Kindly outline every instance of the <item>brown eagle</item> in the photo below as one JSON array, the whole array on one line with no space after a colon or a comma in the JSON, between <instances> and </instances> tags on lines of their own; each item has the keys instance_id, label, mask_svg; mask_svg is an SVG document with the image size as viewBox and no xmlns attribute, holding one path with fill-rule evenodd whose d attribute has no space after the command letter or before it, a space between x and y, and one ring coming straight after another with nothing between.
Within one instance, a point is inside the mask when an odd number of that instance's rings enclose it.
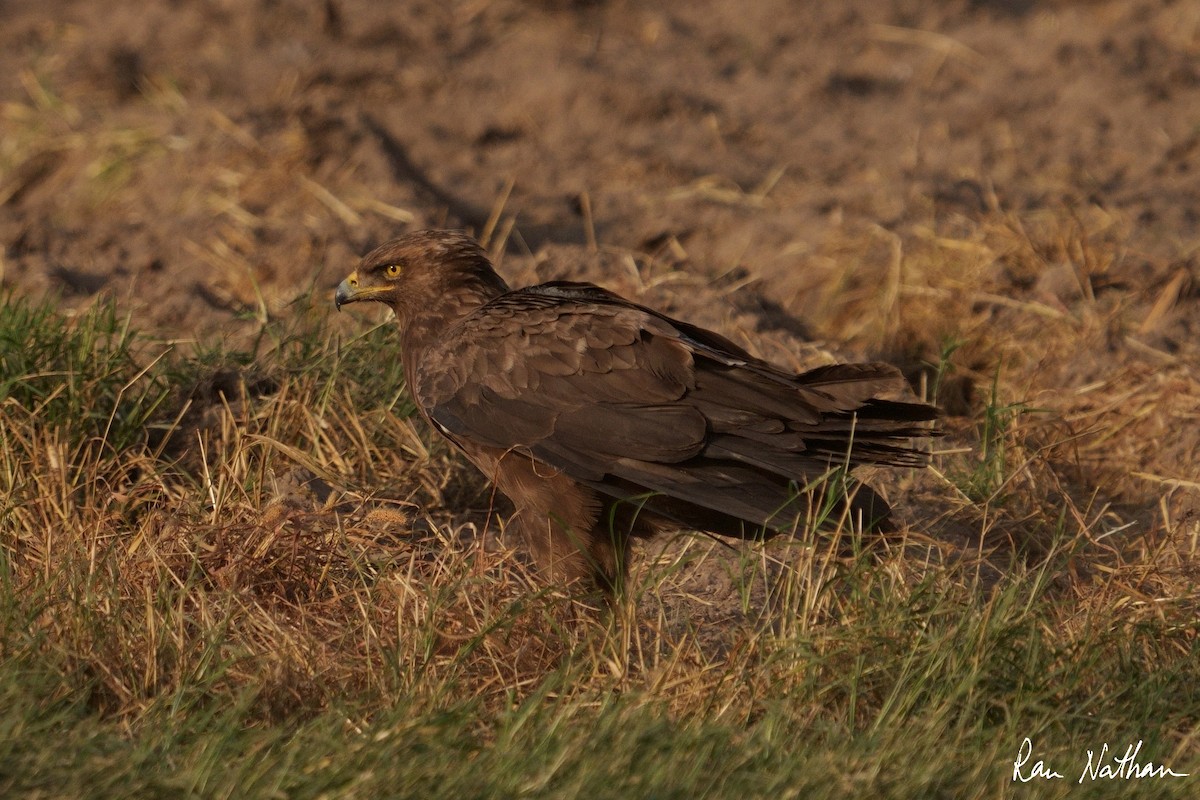
<instances>
[{"instance_id":1,"label":"brown eagle","mask_svg":"<svg viewBox=\"0 0 1200 800\"><path fill-rule=\"evenodd\" d=\"M336 306L370 299L391 306L399 323L403 364L408 387L423 417L468 457L516 506L512 521L541 571L554 580L588 579L609 592L623 578L630 540L674 524L742 539L802 531L820 509L850 514L865 528L885 523L889 508L868 486L846 482L843 469L861 465L921 466L928 457L908 444L912 437L931 435L939 411L929 404L883 399L908 389L898 369L882 363L832 365L794 374L756 358L718 334L669 317L591 284L560 281L511 290L474 240L461 232L430 230L406 234L371 251L336 289Z\"/></svg>"}]
</instances>

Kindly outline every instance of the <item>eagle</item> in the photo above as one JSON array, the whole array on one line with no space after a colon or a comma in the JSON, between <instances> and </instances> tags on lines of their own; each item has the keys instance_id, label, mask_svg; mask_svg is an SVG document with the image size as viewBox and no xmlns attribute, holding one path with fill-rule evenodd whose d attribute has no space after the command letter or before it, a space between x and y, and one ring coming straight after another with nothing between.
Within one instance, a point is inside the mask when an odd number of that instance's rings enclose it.
<instances>
[{"instance_id":1,"label":"eagle","mask_svg":"<svg viewBox=\"0 0 1200 800\"><path fill-rule=\"evenodd\" d=\"M382 302L395 312L406 384L421 416L449 441L511 501L515 510L505 529L517 531L538 572L553 582L585 581L611 595L625 577L631 540L682 527L736 538L762 538L811 530L814 518L847 515L864 528L886 527L890 508L876 492L846 475L857 465L923 466L929 455L912 446L912 439L937 434L938 408L914 399L898 369L885 363L835 364L797 374L755 357L722 335L671 317L589 283L556 281L512 290L496 272L481 246L462 231L426 230L405 234L370 251L336 289L335 307L362 301Z\"/></svg>"}]
</instances>

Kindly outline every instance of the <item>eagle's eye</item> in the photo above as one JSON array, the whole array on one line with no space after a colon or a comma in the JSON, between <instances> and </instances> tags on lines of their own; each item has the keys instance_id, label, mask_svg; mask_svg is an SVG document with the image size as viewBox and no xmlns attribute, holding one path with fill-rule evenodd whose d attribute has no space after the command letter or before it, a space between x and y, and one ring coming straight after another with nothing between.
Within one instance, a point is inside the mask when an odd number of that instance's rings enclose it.
<instances>
[{"instance_id":1,"label":"eagle's eye","mask_svg":"<svg viewBox=\"0 0 1200 800\"><path fill-rule=\"evenodd\" d=\"M385 272L388 278L393 278L398 277L401 271L401 267L396 264L391 264L386 267Z\"/></svg>"}]
</instances>

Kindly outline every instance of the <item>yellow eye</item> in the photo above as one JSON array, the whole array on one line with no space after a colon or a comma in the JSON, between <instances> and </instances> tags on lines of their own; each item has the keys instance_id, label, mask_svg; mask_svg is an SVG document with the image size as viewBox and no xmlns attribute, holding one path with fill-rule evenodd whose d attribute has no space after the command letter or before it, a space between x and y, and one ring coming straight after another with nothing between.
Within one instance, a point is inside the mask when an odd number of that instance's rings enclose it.
<instances>
[{"instance_id":1,"label":"yellow eye","mask_svg":"<svg viewBox=\"0 0 1200 800\"><path fill-rule=\"evenodd\" d=\"M387 266L385 271L387 276L393 278L398 277L401 271L401 267L395 263L391 265Z\"/></svg>"}]
</instances>

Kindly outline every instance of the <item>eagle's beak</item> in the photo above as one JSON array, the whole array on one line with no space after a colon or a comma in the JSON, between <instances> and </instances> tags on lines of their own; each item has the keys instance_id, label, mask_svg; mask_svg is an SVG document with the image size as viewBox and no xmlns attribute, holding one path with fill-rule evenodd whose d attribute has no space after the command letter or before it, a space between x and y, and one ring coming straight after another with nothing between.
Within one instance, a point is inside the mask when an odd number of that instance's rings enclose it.
<instances>
[{"instance_id":1,"label":"eagle's beak","mask_svg":"<svg viewBox=\"0 0 1200 800\"><path fill-rule=\"evenodd\" d=\"M370 287L361 287L356 270L338 285L335 295L335 307L339 310L343 304L365 300L380 299L378 295L387 294L390 290L388 286Z\"/></svg>"},{"instance_id":2,"label":"eagle's beak","mask_svg":"<svg viewBox=\"0 0 1200 800\"><path fill-rule=\"evenodd\" d=\"M357 272L352 272L349 276L340 283L337 288L335 294L335 308L340 311L341 306L347 303L354 301L358 285Z\"/></svg>"}]
</instances>

